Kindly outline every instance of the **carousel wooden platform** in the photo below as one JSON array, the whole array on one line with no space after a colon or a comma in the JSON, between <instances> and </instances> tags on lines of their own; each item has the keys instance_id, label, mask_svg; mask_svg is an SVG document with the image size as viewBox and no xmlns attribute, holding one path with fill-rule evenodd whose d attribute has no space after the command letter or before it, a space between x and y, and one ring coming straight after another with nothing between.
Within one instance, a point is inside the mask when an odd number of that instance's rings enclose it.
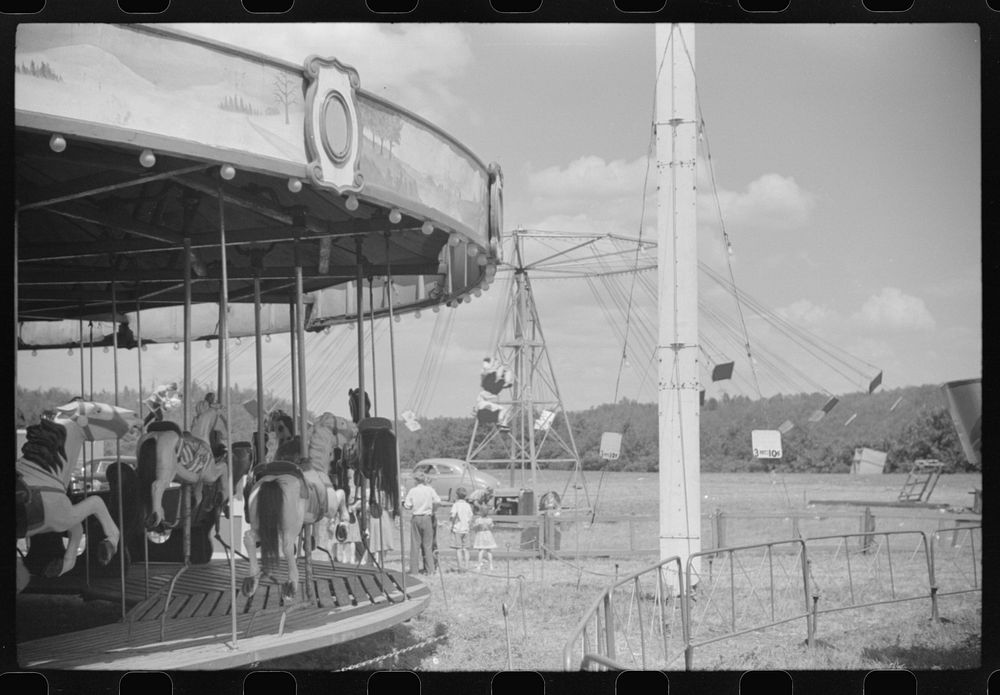
<instances>
[{"instance_id":1,"label":"carousel wooden platform","mask_svg":"<svg viewBox=\"0 0 1000 695\"><path fill-rule=\"evenodd\" d=\"M399 571L331 564L317 559L313 561L313 599L305 599L304 564L300 558L300 600L291 605L282 605L279 586L264 580L252 598L236 593L237 643L232 643L232 610L229 563L218 559L204 565L193 565L178 574L183 565L172 563L150 564L148 598L143 566L134 566L126 579L126 619L113 624L22 642L17 644L19 665L26 669L94 669L99 670L216 669L248 666L256 662L346 642L390 627L420 613L431 598L427 584L407 574L405 580ZM33 590L80 594L85 598L121 601L118 578L91 579L89 586L37 586ZM237 583L247 572L246 561L236 561Z\"/></svg>"}]
</instances>

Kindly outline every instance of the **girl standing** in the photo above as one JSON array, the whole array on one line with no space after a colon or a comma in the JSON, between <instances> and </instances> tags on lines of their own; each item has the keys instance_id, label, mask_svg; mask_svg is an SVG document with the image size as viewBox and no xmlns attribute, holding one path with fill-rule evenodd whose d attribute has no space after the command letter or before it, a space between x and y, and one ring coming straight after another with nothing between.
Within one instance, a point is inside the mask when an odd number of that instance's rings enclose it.
<instances>
[{"instance_id":1,"label":"girl standing","mask_svg":"<svg viewBox=\"0 0 1000 695\"><path fill-rule=\"evenodd\" d=\"M485 506L479 506L476 510L476 516L472 524L473 538L473 548L478 550L478 560L477 571L483 571L484 556L489 564L489 570L494 571L492 549L497 547L492 531L493 522L489 515L489 509Z\"/></svg>"}]
</instances>

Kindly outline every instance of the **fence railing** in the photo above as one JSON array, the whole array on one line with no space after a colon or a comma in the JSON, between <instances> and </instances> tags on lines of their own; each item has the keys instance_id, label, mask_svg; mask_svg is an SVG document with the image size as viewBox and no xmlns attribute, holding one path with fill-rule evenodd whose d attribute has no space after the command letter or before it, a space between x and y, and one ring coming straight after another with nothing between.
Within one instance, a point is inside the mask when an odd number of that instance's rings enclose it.
<instances>
[{"instance_id":1,"label":"fence railing","mask_svg":"<svg viewBox=\"0 0 1000 695\"><path fill-rule=\"evenodd\" d=\"M896 531L923 531L931 535L938 528L955 524L980 524L981 515L950 514L944 519L939 511L876 509L865 507L856 511L834 510L792 510L777 512L729 512L718 509L702 515L700 532L704 548L718 548L742 546L777 538L816 538L837 534ZM585 514L566 509L562 512L533 515L493 516L496 533L520 536L509 544L523 555L532 551L541 556L541 544L564 558L598 556L654 556L658 554L659 516L647 514Z\"/></svg>"},{"instance_id":2,"label":"fence railing","mask_svg":"<svg viewBox=\"0 0 1000 695\"><path fill-rule=\"evenodd\" d=\"M692 669L695 649L712 643L802 620L807 644L814 645L819 615L907 601L927 601L931 619L939 620L939 597L982 591L981 558L982 526L957 525L928 534L922 531L872 531L800 538L707 550L690 555L682 576L680 559L673 557L617 580L603 591L572 632L562 652L565 669L667 668L683 652L685 669Z\"/></svg>"},{"instance_id":3,"label":"fence railing","mask_svg":"<svg viewBox=\"0 0 1000 695\"><path fill-rule=\"evenodd\" d=\"M563 650L564 667L571 671L577 662L582 668L599 670L636 668L645 670L654 663L667 664L672 658L672 651L680 656L683 637L679 598L684 595L682 566L679 557L672 557L639 571L620 578L606 588L587 611L572 633Z\"/></svg>"}]
</instances>

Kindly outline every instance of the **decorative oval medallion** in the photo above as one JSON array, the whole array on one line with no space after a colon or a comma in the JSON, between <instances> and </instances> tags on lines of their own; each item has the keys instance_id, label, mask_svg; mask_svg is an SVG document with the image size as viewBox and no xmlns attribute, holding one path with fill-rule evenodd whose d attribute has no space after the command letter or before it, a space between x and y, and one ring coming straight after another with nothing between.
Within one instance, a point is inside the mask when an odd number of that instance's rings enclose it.
<instances>
[{"instance_id":1,"label":"decorative oval medallion","mask_svg":"<svg viewBox=\"0 0 1000 695\"><path fill-rule=\"evenodd\" d=\"M327 96L322 107L320 123L322 144L326 153L334 162L340 164L347 160L351 150L353 135L348 106L341 92L331 91Z\"/></svg>"}]
</instances>

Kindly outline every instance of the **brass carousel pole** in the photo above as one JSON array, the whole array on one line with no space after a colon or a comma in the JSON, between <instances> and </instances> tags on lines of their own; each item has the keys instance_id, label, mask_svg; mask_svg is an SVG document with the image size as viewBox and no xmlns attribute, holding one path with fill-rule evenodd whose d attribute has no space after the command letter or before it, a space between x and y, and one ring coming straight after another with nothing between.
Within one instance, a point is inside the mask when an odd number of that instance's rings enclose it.
<instances>
[{"instance_id":1,"label":"brass carousel pole","mask_svg":"<svg viewBox=\"0 0 1000 695\"><path fill-rule=\"evenodd\" d=\"M388 298L390 350L390 362L392 386L393 410L393 423L394 431L398 433L398 402L394 334L394 324L395 320L392 284L392 272L389 251L389 237L386 233L387 294ZM404 597L408 597L406 590L406 574L404 562L404 536L403 517L399 499L393 511L398 517L400 530L400 549L402 590ZM397 435L395 439L396 481L401 480L400 468L399 443ZM380 529L380 542L382 542L383 536ZM380 515L379 524L383 521Z\"/></svg>"},{"instance_id":2,"label":"brass carousel pole","mask_svg":"<svg viewBox=\"0 0 1000 695\"><path fill-rule=\"evenodd\" d=\"M224 364L220 373L223 380L218 383L218 398L225 397L226 422L226 472L225 476L226 494L232 509L233 492L231 440L231 411L229 387L230 370L228 346L229 331L228 324L228 275L225 218L225 203L221 182L219 188L219 219L221 270L221 293L219 342ZM235 553L228 553L230 567L231 619L232 642L231 646L234 650L237 646L237 603L236 584ZM235 515L230 511L228 522L231 542L235 542Z\"/></svg>"},{"instance_id":3,"label":"brass carousel pole","mask_svg":"<svg viewBox=\"0 0 1000 695\"><path fill-rule=\"evenodd\" d=\"M297 306L294 297L289 305L289 314L290 318L289 333L290 364L291 382L291 416L293 420L293 432L299 431L299 426L297 421L298 395L298 366L297 351L296 328L298 319L296 310Z\"/></svg>"},{"instance_id":4,"label":"brass carousel pole","mask_svg":"<svg viewBox=\"0 0 1000 695\"><path fill-rule=\"evenodd\" d=\"M182 420L181 429L187 429L190 418L191 364L192 360L191 333L191 305L192 301L191 292L191 264L192 260L191 241L189 237L185 236L184 243L185 249L184 262L184 379ZM189 539L189 529L185 520L183 544L183 561L186 567L189 563L190 554ZM182 484L182 505L189 500L189 486ZM182 515L187 519L187 515L182 508Z\"/></svg>"},{"instance_id":5,"label":"brass carousel pole","mask_svg":"<svg viewBox=\"0 0 1000 695\"><path fill-rule=\"evenodd\" d=\"M115 441L116 455L116 466L118 466L117 505L118 528L122 531L119 538L119 556L121 591L120 602L122 618L124 620L126 616L125 587L125 548L126 540L124 532L122 487L123 477L121 473L121 441L119 436ZM117 287L116 282L112 279L111 284L113 364L114 401L116 408L119 404L118 343L118 326Z\"/></svg>"},{"instance_id":6,"label":"brass carousel pole","mask_svg":"<svg viewBox=\"0 0 1000 695\"><path fill-rule=\"evenodd\" d=\"M357 317L358 349L358 390L356 394L357 404L357 423L365 418L365 344L364 306L363 267L364 262L362 237L358 237L355 241L356 245ZM362 459L364 452L361 442L361 433L359 429L357 436L358 444L358 461L356 465L355 476L360 483L359 498L362 502L359 512L359 530L368 528L363 519L365 507L364 501L367 497L366 486L366 478L362 470ZM355 547L355 558L357 557Z\"/></svg>"},{"instance_id":7,"label":"brass carousel pole","mask_svg":"<svg viewBox=\"0 0 1000 695\"><path fill-rule=\"evenodd\" d=\"M305 351L304 338L305 316L303 297L303 274L298 239L295 243L295 288L296 322L294 329L297 334L298 372L299 394L299 455L301 461L308 457L307 424L307 408L305 366ZM311 557L312 551L312 525L306 525L304 529L304 542L306 585L305 597L311 600L314 592Z\"/></svg>"},{"instance_id":8,"label":"brass carousel pole","mask_svg":"<svg viewBox=\"0 0 1000 695\"><path fill-rule=\"evenodd\" d=\"M84 340L83 319L79 319L79 328L80 368L80 394L81 398L85 398L85 375ZM90 537L87 532L86 540L86 546L88 550L85 554L85 582L88 587L90 584L90 555L89 550L90 544ZM87 490L90 466L85 465L84 472L84 489L83 494L86 494ZM85 522L85 533L90 530L91 526L90 521ZM81 304L81 316L83 312L83 307Z\"/></svg>"},{"instance_id":9,"label":"brass carousel pole","mask_svg":"<svg viewBox=\"0 0 1000 695\"><path fill-rule=\"evenodd\" d=\"M255 349L256 383L257 398L256 415L257 422L256 443L258 454L253 463L257 465L264 460L265 447L264 438L264 409L263 400L264 396L263 385L262 351L261 338L261 289L259 272L255 269L253 281L254 303ZM233 538L234 546L236 541Z\"/></svg>"},{"instance_id":10,"label":"brass carousel pole","mask_svg":"<svg viewBox=\"0 0 1000 695\"><path fill-rule=\"evenodd\" d=\"M136 301L136 338L138 345L137 351L138 385L138 410L140 422L144 422L143 407L144 403L142 395L143 391L142 378L143 374L142 367L142 353L143 349L142 340L140 303L138 290L137 286ZM148 575L148 543L145 542L145 534L143 534L144 538L145 568L144 597L148 598L149 594ZM138 463L138 451L136 451L137 461ZM142 434L140 430L140 439Z\"/></svg>"}]
</instances>

